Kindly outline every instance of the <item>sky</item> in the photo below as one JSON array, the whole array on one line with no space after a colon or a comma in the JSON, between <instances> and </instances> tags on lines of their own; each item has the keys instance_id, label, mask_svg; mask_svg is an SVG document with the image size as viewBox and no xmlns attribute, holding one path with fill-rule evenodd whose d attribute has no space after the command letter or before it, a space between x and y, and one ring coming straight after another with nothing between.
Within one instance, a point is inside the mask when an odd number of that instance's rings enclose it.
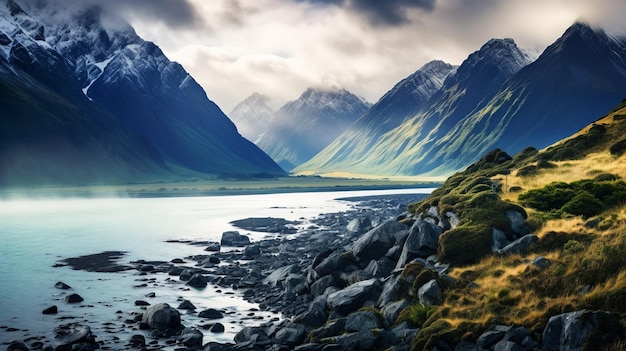
<instances>
[{"instance_id":1,"label":"sky","mask_svg":"<svg viewBox=\"0 0 626 351\"><path fill-rule=\"evenodd\" d=\"M156 43L171 60L179 62L204 88L209 98L215 102L227 113L238 103L255 92L267 95L273 108L277 109L288 101L296 99L307 88L344 88L374 103L397 83L431 60L439 59L457 65L492 38L513 38L521 48L540 52L557 39L574 21L583 21L612 33L626 35L626 22L622 19L626 10L626 1L619 0L293 0L108 0L98 2L121 14L131 23L142 38Z\"/></svg>"}]
</instances>

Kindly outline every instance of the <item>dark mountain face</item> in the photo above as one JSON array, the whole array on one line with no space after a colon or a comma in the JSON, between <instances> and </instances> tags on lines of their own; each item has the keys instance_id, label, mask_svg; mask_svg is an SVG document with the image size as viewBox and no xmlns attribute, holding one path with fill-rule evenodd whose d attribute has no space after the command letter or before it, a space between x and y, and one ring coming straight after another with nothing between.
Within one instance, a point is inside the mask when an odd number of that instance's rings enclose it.
<instances>
[{"instance_id":1,"label":"dark mountain face","mask_svg":"<svg viewBox=\"0 0 626 351\"><path fill-rule=\"evenodd\" d=\"M16 177L8 174L34 174L23 179L28 183L77 183L142 181L202 174L283 174L282 170L262 151L239 135L235 127L180 65L170 62L156 46L139 38L128 24L107 15L96 7L87 8L77 7L62 12L51 6L29 6L32 16L12 1L0 1L0 59L2 63L2 87L12 93L3 99L2 127L3 145L4 183L11 184ZM45 172L34 172L32 168L35 163L46 164Z\"/></svg>"},{"instance_id":2,"label":"dark mountain face","mask_svg":"<svg viewBox=\"0 0 626 351\"><path fill-rule=\"evenodd\" d=\"M369 108L369 103L343 89L339 90L330 90L308 89L296 100L287 103L276 112L257 144L285 169L289 170L307 160L325 147Z\"/></svg>"},{"instance_id":3,"label":"dark mountain face","mask_svg":"<svg viewBox=\"0 0 626 351\"><path fill-rule=\"evenodd\" d=\"M573 133L610 109L623 99L626 88L626 52L623 39L609 37L602 30L595 30L584 24L576 23L570 28L534 62L514 45L513 40L491 40L478 51L472 54L428 101L397 127L373 139L354 141L339 152L330 146L296 171L332 172L340 168L348 171L384 175L447 175L462 168L475 161L475 157L497 147L513 154L529 146L542 148Z\"/></svg>"}]
</instances>

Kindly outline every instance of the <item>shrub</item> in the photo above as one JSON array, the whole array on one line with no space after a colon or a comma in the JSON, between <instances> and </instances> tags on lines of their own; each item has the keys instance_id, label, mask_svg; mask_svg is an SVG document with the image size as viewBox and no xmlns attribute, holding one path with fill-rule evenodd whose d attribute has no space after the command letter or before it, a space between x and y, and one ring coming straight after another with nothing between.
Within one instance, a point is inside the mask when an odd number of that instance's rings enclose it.
<instances>
[{"instance_id":1,"label":"shrub","mask_svg":"<svg viewBox=\"0 0 626 351\"><path fill-rule=\"evenodd\" d=\"M420 304L414 304L402 310L399 315L397 321L398 324L407 321L417 327L421 328L428 318L436 311L437 307L433 306L427 307Z\"/></svg>"},{"instance_id":2,"label":"shrub","mask_svg":"<svg viewBox=\"0 0 626 351\"><path fill-rule=\"evenodd\" d=\"M612 181L616 181L620 179L621 178L617 175L609 173L603 173L596 175L593 179L594 181L599 182Z\"/></svg>"},{"instance_id":3,"label":"shrub","mask_svg":"<svg viewBox=\"0 0 626 351\"><path fill-rule=\"evenodd\" d=\"M522 187L518 186L512 186L511 188L510 186L509 192L514 193L518 193L522 191L523 189Z\"/></svg>"},{"instance_id":4,"label":"shrub","mask_svg":"<svg viewBox=\"0 0 626 351\"><path fill-rule=\"evenodd\" d=\"M573 190L569 189L567 184L563 183L551 183L543 188L530 190L525 193L520 194L519 200L522 205L534 208L540 211L549 211L555 209L559 209L576 196L576 194Z\"/></svg>"},{"instance_id":5,"label":"shrub","mask_svg":"<svg viewBox=\"0 0 626 351\"><path fill-rule=\"evenodd\" d=\"M615 143L610 146L609 151L612 155L616 156L620 156L622 154L626 151L626 139L622 139Z\"/></svg>"},{"instance_id":6,"label":"shrub","mask_svg":"<svg viewBox=\"0 0 626 351\"><path fill-rule=\"evenodd\" d=\"M582 191L560 208L565 212L575 215L581 215L586 218L588 218L598 214L603 211L604 206L602 202L595 197L590 193L586 191Z\"/></svg>"}]
</instances>

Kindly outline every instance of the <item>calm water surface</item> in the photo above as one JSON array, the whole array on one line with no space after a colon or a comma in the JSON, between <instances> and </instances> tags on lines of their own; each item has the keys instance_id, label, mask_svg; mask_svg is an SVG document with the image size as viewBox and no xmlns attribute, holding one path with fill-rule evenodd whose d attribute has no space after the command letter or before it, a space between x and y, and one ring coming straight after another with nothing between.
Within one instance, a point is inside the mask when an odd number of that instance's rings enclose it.
<instances>
[{"instance_id":1,"label":"calm water surface","mask_svg":"<svg viewBox=\"0 0 626 351\"><path fill-rule=\"evenodd\" d=\"M256 306L243 301L238 292L230 291L215 292L217 288L210 286L202 290L186 289L184 285L163 275L156 281L144 281L132 271L121 273L99 273L75 271L65 267L52 268L60 259L108 251L128 251L122 262L139 259L164 261L204 253L203 248L179 243L165 243L172 239L186 239L219 241L222 232L236 229L228 223L233 220L249 217L281 217L289 220L313 218L322 213L340 212L351 208L351 203L334 199L344 197L391 194L427 194L433 189L405 189L397 190L301 193L206 197L152 198L29 200L0 201L0 324L0 342L23 339L24 335L52 335L52 327L61 323L58 318L75 318L68 321L86 321L98 337L110 327L101 325L101 321L117 321L122 324L132 311L139 311L133 301L140 299L153 303L166 302L175 307L180 296L189 299L200 310L211 307L228 311L231 317L221 321L226 327L226 334L205 334L205 341L229 341L241 327L242 316L247 316ZM66 293L53 287L57 281L65 282L84 298L85 302L79 305L66 305L62 300ZM42 315L41 310L53 305L59 306L59 315ZM252 241L262 239L266 234L240 231L250 235ZM254 317L272 318L270 313L254 312ZM149 299L144 296L151 292L156 293L156 298ZM259 324L258 320L248 320L244 324ZM183 325L188 320L194 317L183 315ZM11 333L3 326L20 329ZM137 288L141 283L149 286Z\"/></svg>"}]
</instances>

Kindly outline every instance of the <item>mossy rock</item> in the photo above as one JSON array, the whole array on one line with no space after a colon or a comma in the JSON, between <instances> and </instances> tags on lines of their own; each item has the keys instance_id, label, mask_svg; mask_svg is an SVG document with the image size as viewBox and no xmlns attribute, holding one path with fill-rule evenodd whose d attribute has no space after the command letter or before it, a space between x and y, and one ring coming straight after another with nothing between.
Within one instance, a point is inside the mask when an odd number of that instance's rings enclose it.
<instances>
[{"instance_id":1,"label":"mossy rock","mask_svg":"<svg viewBox=\"0 0 626 351\"><path fill-rule=\"evenodd\" d=\"M491 253L492 239L492 230L490 226L486 224L480 224L478 225L472 225L460 226L446 232L441 236L439 241L438 256L441 261L450 263L459 266L468 265L476 263Z\"/></svg>"},{"instance_id":2,"label":"mossy rock","mask_svg":"<svg viewBox=\"0 0 626 351\"><path fill-rule=\"evenodd\" d=\"M453 327L450 323L443 319L437 319L436 321L420 330L412 341L411 351L430 351L440 340L452 345L459 342L465 331L464 329Z\"/></svg>"}]
</instances>

